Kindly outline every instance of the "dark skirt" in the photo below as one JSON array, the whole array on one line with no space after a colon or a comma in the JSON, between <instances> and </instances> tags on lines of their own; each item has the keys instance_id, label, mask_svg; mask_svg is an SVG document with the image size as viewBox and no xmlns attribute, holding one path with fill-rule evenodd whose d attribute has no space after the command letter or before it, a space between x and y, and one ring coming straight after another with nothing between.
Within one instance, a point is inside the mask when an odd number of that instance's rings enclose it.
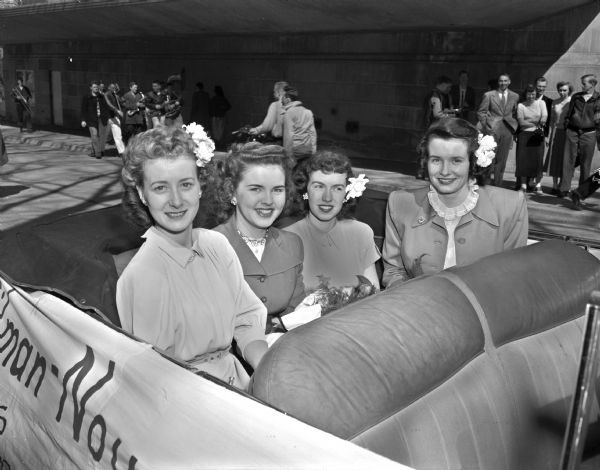
<instances>
[{"instance_id":1,"label":"dark skirt","mask_svg":"<svg viewBox=\"0 0 600 470\"><path fill-rule=\"evenodd\" d=\"M517 178L522 177L537 178L542 176L543 168L543 159L545 143L543 137L541 138L534 135L533 131L519 131L517 139L516 162L516 170L515 174Z\"/></svg>"},{"instance_id":2,"label":"dark skirt","mask_svg":"<svg viewBox=\"0 0 600 470\"><path fill-rule=\"evenodd\" d=\"M566 134L565 130L560 128L556 128L553 133L548 152L546 161L543 169L548 172L549 176L560 178L562 178L563 162Z\"/></svg>"}]
</instances>

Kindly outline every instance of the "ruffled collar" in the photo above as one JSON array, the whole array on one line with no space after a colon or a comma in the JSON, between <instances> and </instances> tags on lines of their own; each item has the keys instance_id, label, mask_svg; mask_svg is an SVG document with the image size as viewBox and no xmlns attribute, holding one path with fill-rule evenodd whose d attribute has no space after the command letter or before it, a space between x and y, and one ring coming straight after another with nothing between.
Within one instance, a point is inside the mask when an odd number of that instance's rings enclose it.
<instances>
[{"instance_id":1,"label":"ruffled collar","mask_svg":"<svg viewBox=\"0 0 600 470\"><path fill-rule=\"evenodd\" d=\"M462 203L455 207L450 208L446 207L439 197L439 195L435 189L431 186L427 196L430 204L437 214L445 221L451 221L460 218L473 210L478 202L479 194L478 192L479 186L473 182L469 182L469 191L465 199Z\"/></svg>"}]
</instances>

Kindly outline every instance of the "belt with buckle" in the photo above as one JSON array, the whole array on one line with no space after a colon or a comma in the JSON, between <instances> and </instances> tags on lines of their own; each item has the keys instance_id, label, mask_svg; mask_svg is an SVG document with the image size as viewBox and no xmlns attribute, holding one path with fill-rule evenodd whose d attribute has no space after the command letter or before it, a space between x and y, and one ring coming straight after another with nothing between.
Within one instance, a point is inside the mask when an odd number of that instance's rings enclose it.
<instances>
[{"instance_id":1,"label":"belt with buckle","mask_svg":"<svg viewBox=\"0 0 600 470\"><path fill-rule=\"evenodd\" d=\"M579 134L579 135L590 132L596 131L597 130L593 127L589 128L577 128L573 126L568 126L568 129Z\"/></svg>"}]
</instances>

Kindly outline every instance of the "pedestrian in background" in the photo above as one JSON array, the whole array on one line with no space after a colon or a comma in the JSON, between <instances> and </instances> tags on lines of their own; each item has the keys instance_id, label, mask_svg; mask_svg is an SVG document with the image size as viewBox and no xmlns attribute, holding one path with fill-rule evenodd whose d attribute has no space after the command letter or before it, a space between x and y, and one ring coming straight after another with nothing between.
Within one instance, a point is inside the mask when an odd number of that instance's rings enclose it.
<instances>
[{"instance_id":1,"label":"pedestrian in background","mask_svg":"<svg viewBox=\"0 0 600 470\"><path fill-rule=\"evenodd\" d=\"M81 107L81 114L82 118L81 125L84 128L88 128L91 139L91 152L90 156L99 159L102 157L106 142L108 126L108 121L110 117L110 110L103 95L100 93L99 84L96 80L90 83L90 92L83 97Z\"/></svg>"},{"instance_id":2,"label":"pedestrian in background","mask_svg":"<svg viewBox=\"0 0 600 470\"><path fill-rule=\"evenodd\" d=\"M215 143L218 148L223 147L223 140L225 125L225 117L227 112L231 109L231 105L225 96L222 86L217 85L214 89L214 95L209 102L209 113L211 120L212 137Z\"/></svg>"}]
</instances>

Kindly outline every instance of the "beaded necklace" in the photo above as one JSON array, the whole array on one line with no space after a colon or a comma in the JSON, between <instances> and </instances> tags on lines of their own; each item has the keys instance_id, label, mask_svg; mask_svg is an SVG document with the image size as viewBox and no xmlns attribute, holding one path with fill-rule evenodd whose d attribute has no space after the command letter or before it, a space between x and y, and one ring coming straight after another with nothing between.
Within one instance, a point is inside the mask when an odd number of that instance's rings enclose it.
<instances>
[{"instance_id":1,"label":"beaded necklace","mask_svg":"<svg viewBox=\"0 0 600 470\"><path fill-rule=\"evenodd\" d=\"M259 261L261 261L262 255L264 251L268 234L269 233L269 229L266 230L264 236L260 238L256 239L257 238L251 238L241 233L239 229L236 230L242 239L250 249L257 259Z\"/></svg>"}]
</instances>

